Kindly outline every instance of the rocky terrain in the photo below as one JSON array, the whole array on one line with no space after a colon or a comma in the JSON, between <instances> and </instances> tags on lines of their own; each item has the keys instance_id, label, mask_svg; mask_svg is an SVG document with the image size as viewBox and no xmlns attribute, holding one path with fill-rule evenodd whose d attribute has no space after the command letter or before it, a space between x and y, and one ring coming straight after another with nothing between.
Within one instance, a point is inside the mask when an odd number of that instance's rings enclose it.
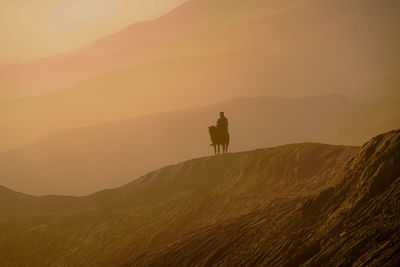
<instances>
[{"instance_id":1,"label":"rocky terrain","mask_svg":"<svg viewBox=\"0 0 400 267\"><path fill-rule=\"evenodd\" d=\"M106 190L84 197L68 197L56 196L34 197L0 188L0 262L5 266L143 266L212 265L258 265L291 266L304 264L311 265L394 265L399 264L399 250L400 142L400 129L376 137L361 147L336 146L312 143L295 144L219 156L195 159L162 168L119 188Z\"/></svg>"},{"instance_id":2,"label":"rocky terrain","mask_svg":"<svg viewBox=\"0 0 400 267\"><path fill-rule=\"evenodd\" d=\"M207 227L189 235L183 240L157 251L152 251L128 262L134 265L152 265L156 266L172 264L197 264L207 266L213 264L229 266L233 264L243 265L294 266L302 265L313 266L337 265L344 266L396 266L400 264L400 244L399 240L400 226L399 210L400 204L400 131L395 131L376 137L362 147L344 166L335 176L340 181L337 185L328 188L313 196L278 201L267 208L222 223Z\"/></svg>"}]
</instances>

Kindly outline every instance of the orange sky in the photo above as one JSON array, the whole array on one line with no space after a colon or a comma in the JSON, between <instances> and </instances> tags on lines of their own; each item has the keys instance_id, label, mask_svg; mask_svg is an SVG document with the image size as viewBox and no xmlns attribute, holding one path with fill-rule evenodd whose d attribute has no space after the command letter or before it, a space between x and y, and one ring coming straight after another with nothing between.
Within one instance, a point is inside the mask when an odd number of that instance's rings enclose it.
<instances>
[{"instance_id":1,"label":"orange sky","mask_svg":"<svg viewBox=\"0 0 400 267\"><path fill-rule=\"evenodd\" d=\"M117 31L135 22L154 18L166 13L187 0L66 0L40 0L36 1L16 0L1 0L0 5L0 24L2 31L0 38L0 65L23 61L54 54L65 52L82 46L101 37Z\"/></svg>"}]
</instances>

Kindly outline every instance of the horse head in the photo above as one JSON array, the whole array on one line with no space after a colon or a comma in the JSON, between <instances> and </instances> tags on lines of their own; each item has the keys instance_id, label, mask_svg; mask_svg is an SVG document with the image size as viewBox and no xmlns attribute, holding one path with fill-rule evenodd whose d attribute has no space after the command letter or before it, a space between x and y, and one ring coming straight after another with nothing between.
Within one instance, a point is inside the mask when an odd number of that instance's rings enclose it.
<instances>
[{"instance_id":1,"label":"horse head","mask_svg":"<svg viewBox=\"0 0 400 267\"><path fill-rule=\"evenodd\" d=\"M217 130L216 126L213 125L208 127L210 136L212 137L216 135Z\"/></svg>"}]
</instances>

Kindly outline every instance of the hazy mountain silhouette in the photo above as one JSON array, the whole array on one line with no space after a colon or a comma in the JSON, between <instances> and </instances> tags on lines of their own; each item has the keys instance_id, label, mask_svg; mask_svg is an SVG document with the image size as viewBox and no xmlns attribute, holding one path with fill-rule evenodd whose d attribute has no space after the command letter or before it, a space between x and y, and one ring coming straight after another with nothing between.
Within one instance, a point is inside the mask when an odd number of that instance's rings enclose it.
<instances>
[{"instance_id":1,"label":"hazy mountain silhouette","mask_svg":"<svg viewBox=\"0 0 400 267\"><path fill-rule=\"evenodd\" d=\"M397 236L400 222L397 208L399 204L400 152L400 129L376 137L361 147L338 146L310 143L296 144L212 157L199 158L162 168L117 189L102 191L85 197L64 199L61 206L52 197L43 203L53 202L58 208L39 207L30 215L22 204L14 209L20 217L3 216L0 222L0 260L6 267L28 263L32 266L57 265L89 266L129 265L140 266L144 265L233 264L265 265L334 264L378 264L396 265L399 261ZM21 194L2 188L0 192L0 209L6 208L8 199L20 198ZM22 195L36 201L44 198Z\"/></svg>"},{"instance_id":2,"label":"hazy mountain silhouette","mask_svg":"<svg viewBox=\"0 0 400 267\"><path fill-rule=\"evenodd\" d=\"M46 136L26 146L0 154L0 183L20 191L33 194L87 194L105 188L119 186L151 170L187 159L212 154L207 126L214 125L220 110L225 111L230 121L231 143L231 151L249 150L267 146L274 146L288 143L316 141L325 143L359 145L366 141L371 136L400 126L400 110L399 103L359 104L348 100L341 96L322 96L320 97L292 98L266 97L262 98L239 98L213 105L178 111L148 115L115 122L68 130Z\"/></svg>"},{"instance_id":3,"label":"hazy mountain silhouette","mask_svg":"<svg viewBox=\"0 0 400 267\"><path fill-rule=\"evenodd\" d=\"M137 23L117 33L99 40L85 49L12 66L8 66L0 68L0 80L3 87L0 96L0 100L69 88L80 81L86 80L100 74L171 58L225 53L241 50L253 50L266 53L266 58L271 60L266 62L266 71L272 71L278 66L292 74L299 72L299 77L310 83L310 73L324 74L332 78L329 83L322 79L310 84L316 87L339 86L334 93L365 90L364 86L370 84L361 77L386 86L385 76L391 73L398 75L399 66L397 62L400 55L397 49L400 40L396 35L400 6L396 0L360 2L355 0L327 2L313 0L303 1L270 1L252 0L245 3L241 1L213 0L192 0L157 20ZM280 86L271 90L285 90L284 80L279 76L274 79ZM282 59L277 64L274 59L278 53ZM309 90L300 86L296 90ZM352 71L343 73L343 68ZM322 78L315 74L313 78ZM296 55L290 60L290 55ZM297 80L295 75L291 80Z\"/></svg>"},{"instance_id":4,"label":"hazy mountain silhouette","mask_svg":"<svg viewBox=\"0 0 400 267\"><path fill-rule=\"evenodd\" d=\"M206 52L198 49L199 45L180 52L182 43L180 39L197 34L204 31L220 29L229 25L235 25L247 21L284 12L304 6L314 1L270 1L252 0L245 3L241 1L234 2L225 0L212 1L208 0L193 0L186 3L158 19L136 23L119 32L103 38L83 49L32 61L27 63L8 66L0 68L0 80L5 88L0 93L0 100L21 96L38 94L67 88L78 82L103 73L131 66L135 66L157 60L185 55L198 55Z\"/></svg>"},{"instance_id":5,"label":"hazy mountain silhouette","mask_svg":"<svg viewBox=\"0 0 400 267\"><path fill-rule=\"evenodd\" d=\"M13 74L2 72L5 79L13 79L18 83L26 83L26 90L34 91L36 87L48 90L41 82L50 83L47 87L57 91L53 94L10 101L0 104L1 124L0 151L23 145L40 136L64 129L137 116L143 114L185 108L211 103L238 96L258 96L265 95L296 96L330 94L349 94L361 97L398 95L399 78L399 52L400 40L397 33L400 4L396 1L297 1L253 1L249 4L202 0L190 2L157 21L137 25L113 36L100 41L82 55L66 55L58 67L46 60L42 60L44 67L21 65L22 75L18 70ZM2 91L19 92L7 81L2 81ZM153 32L150 37L145 32ZM165 28L171 31L164 34ZM230 7L222 8L225 4Z\"/></svg>"},{"instance_id":6,"label":"hazy mountain silhouette","mask_svg":"<svg viewBox=\"0 0 400 267\"><path fill-rule=\"evenodd\" d=\"M69 210L76 210L80 204L75 197L65 196L57 196L51 195L39 197L30 196L26 194L13 191L3 186L0 186L0 202L2 203L0 206L0 212L2 216L0 223L4 231L4 226L8 225L3 223L7 220L18 220L34 216L38 213L61 213L66 212Z\"/></svg>"}]
</instances>

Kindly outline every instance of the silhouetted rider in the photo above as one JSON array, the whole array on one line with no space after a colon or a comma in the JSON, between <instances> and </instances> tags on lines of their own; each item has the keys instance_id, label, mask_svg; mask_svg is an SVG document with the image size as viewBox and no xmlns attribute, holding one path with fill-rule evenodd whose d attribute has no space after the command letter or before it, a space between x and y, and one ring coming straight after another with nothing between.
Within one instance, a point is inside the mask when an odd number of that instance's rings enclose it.
<instances>
[{"instance_id":1,"label":"silhouetted rider","mask_svg":"<svg viewBox=\"0 0 400 267\"><path fill-rule=\"evenodd\" d=\"M217 121L216 123L216 127L222 131L220 132L222 132L226 135L228 135L228 119L224 116L224 112L220 112L220 117Z\"/></svg>"}]
</instances>

